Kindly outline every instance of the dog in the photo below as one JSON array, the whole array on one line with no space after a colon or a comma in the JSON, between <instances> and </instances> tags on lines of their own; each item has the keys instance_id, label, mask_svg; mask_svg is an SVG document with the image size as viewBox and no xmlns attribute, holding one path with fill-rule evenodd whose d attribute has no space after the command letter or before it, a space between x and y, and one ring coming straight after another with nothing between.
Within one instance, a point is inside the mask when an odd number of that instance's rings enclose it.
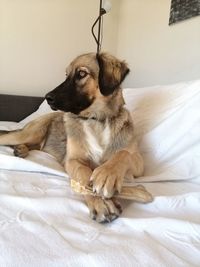
<instances>
[{"instance_id":1,"label":"dog","mask_svg":"<svg viewBox=\"0 0 200 267\"><path fill-rule=\"evenodd\" d=\"M44 115L27 124L23 129L8 133L0 136L0 145L8 145L14 147L14 155L22 157L26 157L29 150L38 149L49 153L55 157L64 167L70 177L84 186L91 184L94 192L102 196L84 196L86 203L89 208L91 218L99 222L109 222L117 218L122 210L121 205L113 196L116 192L120 192L122 188L122 184L125 177L139 177L143 175L144 169L144 163L136 142L134 136L134 128L132 119L130 113L124 106L124 101L120 85L130 71L126 63L107 53L89 53L76 57L67 68L65 81L53 90L46 94L46 99L49 105L55 112Z\"/></svg>"}]
</instances>

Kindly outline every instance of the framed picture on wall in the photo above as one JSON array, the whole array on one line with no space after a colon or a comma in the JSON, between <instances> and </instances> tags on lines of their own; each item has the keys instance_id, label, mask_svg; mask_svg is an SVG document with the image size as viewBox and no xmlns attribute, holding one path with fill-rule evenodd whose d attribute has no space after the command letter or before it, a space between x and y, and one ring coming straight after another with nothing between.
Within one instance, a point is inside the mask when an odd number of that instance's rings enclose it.
<instances>
[{"instance_id":1,"label":"framed picture on wall","mask_svg":"<svg viewBox=\"0 0 200 267\"><path fill-rule=\"evenodd\" d=\"M171 7L170 12L169 25L173 24L177 22L181 21L200 15L200 0L171 0Z\"/></svg>"}]
</instances>

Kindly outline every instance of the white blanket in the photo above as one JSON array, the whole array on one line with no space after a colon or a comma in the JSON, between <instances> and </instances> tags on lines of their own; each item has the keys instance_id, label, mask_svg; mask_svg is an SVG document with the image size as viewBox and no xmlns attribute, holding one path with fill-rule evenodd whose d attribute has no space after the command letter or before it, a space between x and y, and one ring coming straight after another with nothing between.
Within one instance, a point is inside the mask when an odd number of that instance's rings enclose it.
<instances>
[{"instance_id":1,"label":"white blanket","mask_svg":"<svg viewBox=\"0 0 200 267\"><path fill-rule=\"evenodd\" d=\"M7 147L0 147L0 266L13 267L38 266L36 267L57 266L98 266L102 267L115 266L200 266L200 103L200 80L168 86L159 86L147 88L125 89L124 94L128 107L134 118L136 136L145 159L145 176L138 179L135 182L144 184L148 190L152 192L155 198L154 202L145 205L123 200L124 209L121 217L109 224L99 224L89 218L88 210L80 196L71 191L68 178L62 167L55 160L52 156L40 151L31 151L29 156L25 159L16 158L12 154L12 149ZM0 129L11 129L22 126L26 122L46 112L46 106L44 102L37 112L20 124L0 122Z\"/></svg>"}]
</instances>

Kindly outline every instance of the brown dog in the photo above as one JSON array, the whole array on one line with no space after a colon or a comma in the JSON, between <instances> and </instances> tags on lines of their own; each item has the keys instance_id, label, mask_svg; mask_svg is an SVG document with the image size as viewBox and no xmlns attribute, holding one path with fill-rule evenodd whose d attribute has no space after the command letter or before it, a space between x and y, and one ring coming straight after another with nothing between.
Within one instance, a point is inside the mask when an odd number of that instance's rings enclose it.
<instances>
[{"instance_id":1,"label":"brown dog","mask_svg":"<svg viewBox=\"0 0 200 267\"><path fill-rule=\"evenodd\" d=\"M49 153L55 156L57 160L63 163L66 171L70 177L84 185L92 183L93 191L103 196L101 197L85 196L86 202L90 210L91 217L99 222L111 221L120 215L121 210L121 206L113 197L114 193L121 191L123 181L125 176L137 177L142 175L144 170L142 157L138 150L133 133L133 125L131 117L129 113L124 107L124 101L120 85L129 71L127 64L106 53L102 53L97 56L94 52L77 57L66 69L66 79L62 84L46 95L47 101L53 110L59 110L62 112L54 112L43 116L29 123L21 130L13 132L0 136L0 144L7 145L15 145L15 154L24 157L28 154L28 150L35 149L40 149Z\"/></svg>"}]
</instances>

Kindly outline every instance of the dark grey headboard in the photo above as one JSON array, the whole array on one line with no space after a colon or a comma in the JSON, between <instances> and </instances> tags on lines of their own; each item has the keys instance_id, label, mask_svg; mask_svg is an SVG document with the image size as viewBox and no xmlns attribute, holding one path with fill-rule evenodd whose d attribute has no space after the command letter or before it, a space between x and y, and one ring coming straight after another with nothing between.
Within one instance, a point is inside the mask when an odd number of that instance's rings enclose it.
<instances>
[{"instance_id":1,"label":"dark grey headboard","mask_svg":"<svg viewBox=\"0 0 200 267\"><path fill-rule=\"evenodd\" d=\"M37 109L44 99L44 98L41 97L23 96L12 95L0 94L0 121L13 121L17 122L23 119L32 113L37 110Z\"/></svg>"}]
</instances>

